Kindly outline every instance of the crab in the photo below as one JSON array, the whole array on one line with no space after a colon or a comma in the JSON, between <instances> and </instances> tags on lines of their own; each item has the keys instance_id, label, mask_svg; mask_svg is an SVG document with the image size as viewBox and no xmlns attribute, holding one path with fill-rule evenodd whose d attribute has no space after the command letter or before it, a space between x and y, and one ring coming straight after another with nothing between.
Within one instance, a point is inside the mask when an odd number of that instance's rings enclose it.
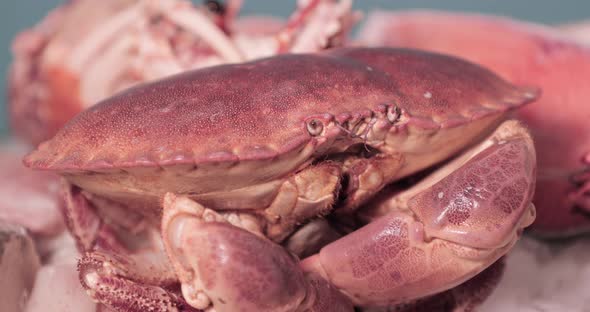
<instances>
[{"instance_id":1,"label":"crab","mask_svg":"<svg viewBox=\"0 0 590 312\"><path fill-rule=\"evenodd\" d=\"M537 192L533 201L537 207L538 217L531 229L535 235L545 238L572 236L590 232L590 130L588 120L588 108L583 101L589 89L590 65L590 48L581 41L577 41L565 30L501 17L459 13L415 10L406 12L377 12L368 17L360 36L366 46L389 46L421 49L458 56L491 69L512 83L538 85L543 91L540 100L518 111L516 116L529 126L535 140L539 156ZM584 29L580 25L570 29Z\"/></svg>"},{"instance_id":2,"label":"crab","mask_svg":"<svg viewBox=\"0 0 590 312\"><path fill-rule=\"evenodd\" d=\"M95 103L135 84L154 80L187 70L228 63L236 63L286 52L313 52L344 43L349 30L358 18L358 14L351 10L351 1L319 0L299 1L297 8L288 21L261 17L236 18L242 1L233 0L224 5L217 1L204 1L204 5L196 6L186 0L114 0L106 1L78 0L68 2L54 10L37 26L21 33L15 39L12 47L14 59L9 76L9 109L12 126L20 136L35 145L51 137L70 119L81 111Z\"/></svg>"},{"instance_id":3,"label":"crab","mask_svg":"<svg viewBox=\"0 0 590 312\"><path fill-rule=\"evenodd\" d=\"M341 48L313 54L287 54L239 64L223 65L190 71L125 90L85 110L23 160L29 168L55 172L63 177L64 211L69 229L84 255L79 263L80 281L92 297L115 311L353 311L354 307L407 307L431 298L449 298L453 288L479 274L507 253L536 215L531 201L535 184L536 159L532 140L524 125L508 118L511 112L536 99L539 91L534 87L514 86L484 68L454 57L414 50L386 48ZM468 290L477 301L494 280L494 273Z\"/></svg>"}]
</instances>

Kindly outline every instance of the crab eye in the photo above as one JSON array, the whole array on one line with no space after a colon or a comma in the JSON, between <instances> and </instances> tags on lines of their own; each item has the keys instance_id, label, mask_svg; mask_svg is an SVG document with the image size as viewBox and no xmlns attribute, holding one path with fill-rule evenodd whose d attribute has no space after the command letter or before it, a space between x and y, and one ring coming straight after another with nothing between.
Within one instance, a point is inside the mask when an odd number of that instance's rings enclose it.
<instances>
[{"instance_id":1,"label":"crab eye","mask_svg":"<svg viewBox=\"0 0 590 312\"><path fill-rule=\"evenodd\" d=\"M401 110L399 107L395 106L389 106L387 110L387 118L390 123L394 123L398 122L401 116Z\"/></svg>"},{"instance_id":2,"label":"crab eye","mask_svg":"<svg viewBox=\"0 0 590 312\"><path fill-rule=\"evenodd\" d=\"M306 125L307 130L311 136L317 136L321 134L323 130L323 124L318 120L316 119L312 119L308 121Z\"/></svg>"}]
</instances>

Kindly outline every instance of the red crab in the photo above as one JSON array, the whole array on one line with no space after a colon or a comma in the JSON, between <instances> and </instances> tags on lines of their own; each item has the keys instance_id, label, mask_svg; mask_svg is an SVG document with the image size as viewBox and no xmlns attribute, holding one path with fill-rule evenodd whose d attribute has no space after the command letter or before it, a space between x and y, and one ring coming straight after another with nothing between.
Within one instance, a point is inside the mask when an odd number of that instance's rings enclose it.
<instances>
[{"instance_id":1,"label":"red crab","mask_svg":"<svg viewBox=\"0 0 590 312\"><path fill-rule=\"evenodd\" d=\"M78 0L68 2L53 11L37 26L18 35L13 44L14 59L9 76L9 109L12 125L18 134L35 145L52 137L69 119L98 101L135 84L160 78L186 70L226 63L235 63L284 52L312 52L344 43L346 35L358 16L351 11L351 1L319 0L299 1L297 9L287 22L263 17L235 18L242 2L233 0L224 5L216 1L205 1L204 5L198 7L186 0L112 0L106 1Z\"/></svg>"},{"instance_id":2,"label":"red crab","mask_svg":"<svg viewBox=\"0 0 590 312\"><path fill-rule=\"evenodd\" d=\"M456 58L414 50L383 48L347 48L315 54L289 54L238 64L207 67L128 89L85 110L24 160L27 166L63 175L67 224L84 255L79 264L81 282L93 298L116 311L353 311L353 307L412 306L419 310L423 299L447 290L446 295L435 297L439 305L474 304L483 288L489 287L494 274L458 300L452 289L480 273L509 251L525 228L534 220L535 211L531 201L534 189L536 161L533 144L527 130L517 121L505 121L510 112L535 99L536 89L513 86L487 70ZM410 187L390 186L403 178ZM306 245L305 252L289 247Z\"/></svg>"},{"instance_id":3,"label":"red crab","mask_svg":"<svg viewBox=\"0 0 590 312\"><path fill-rule=\"evenodd\" d=\"M590 46L573 40L567 31L498 17L433 11L412 11L408 12L378 12L369 16L359 38L370 47L383 45L424 49L458 56L490 68L506 79L514 83L540 86L542 92L540 100L518 111L517 115L531 129L538 152L538 181L534 201L539 216L531 228L538 234L545 236L560 236L577 234L590 231L590 113L584 99L590 90ZM584 25L569 28L582 32Z\"/></svg>"}]
</instances>

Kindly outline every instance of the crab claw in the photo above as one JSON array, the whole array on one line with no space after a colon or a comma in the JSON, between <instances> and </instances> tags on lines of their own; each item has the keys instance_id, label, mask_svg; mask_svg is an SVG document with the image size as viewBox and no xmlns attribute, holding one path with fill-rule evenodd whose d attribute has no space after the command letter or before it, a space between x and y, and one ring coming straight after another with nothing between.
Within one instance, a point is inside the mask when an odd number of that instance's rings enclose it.
<instances>
[{"instance_id":1,"label":"crab claw","mask_svg":"<svg viewBox=\"0 0 590 312\"><path fill-rule=\"evenodd\" d=\"M185 197L178 197L169 193L165 196L162 229L166 248L181 282L183 296L194 308L227 311L352 311L352 304L360 306L384 306L404 303L452 288L473 277L495 262L513 246L524 228L534 221L534 206L530 203L534 190L536 161L532 140L528 132L515 120L504 123L487 139L460 157L446 164L410 190L375 205L374 214L387 213L364 227L326 246L317 254L300 263L283 248L260 236L226 223L220 215Z\"/></svg>"},{"instance_id":2,"label":"crab claw","mask_svg":"<svg viewBox=\"0 0 590 312\"><path fill-rule=\"evenodd\" d=\"M349 301L322 278L313 274L306 276L298 265L298 260L283 248L269 240L224 222L216 213L185 197L177 197L169 192L164 199L164 214L162 230L167 251L170 256L182 285L182 292L185 300L195 308L202 309L213 307L216 312L231 311L353 311Z\"/></svg>"},{"instance_id":3,"label":"crab claw","mask_svg":"<svg viewBox=\"0 0 590 312\"><path fill-rule=\"evenodd\" d=\"M368 17L359 37L368 46L393 46L420 49L457 56L488 68L512 83L534 85L542 89L542 95L538 101L519 110L516 115L527 124L533 134L538 155L538 172L537 189L533 201L537 207L538 216L531 228L537 235L550 236L574 235L590 231L590 220L587 213L590 209L590 204L588 188L590 183L583 173L589 169L590 131L586 101L590 90L588 82L590 75L590 50L587 44L573 39L568 31L501 17L486 15L417 10L396 12L375 12Z\"/></svg>"},{"instance_id":4,"label":"crab claw","mask_svg":"<svg viewBox=\"0 0 590 312\"><path fill-rule=\"evenodd\" d=\"M456 286L479 273L497 260L513 246L523 229L534 221L534 206L530 203L533 193L535 177L535 157L533 143L527 131L515 121L504 122L493 135L461 157L448 163L410 190L379 204L377 208L388 212L364 227L326 246L317 254L301 262L304 270L319 274L361 306L374 305L383 306L397 304L434 294Z\"/></svg>"}]
</instances>

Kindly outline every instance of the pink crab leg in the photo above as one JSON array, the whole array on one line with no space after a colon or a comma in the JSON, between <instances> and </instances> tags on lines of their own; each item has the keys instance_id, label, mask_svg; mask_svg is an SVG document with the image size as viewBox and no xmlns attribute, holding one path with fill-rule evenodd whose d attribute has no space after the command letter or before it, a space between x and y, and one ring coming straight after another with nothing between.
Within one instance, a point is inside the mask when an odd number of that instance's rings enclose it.
<instances>
[{"instance_id":1,"label":"pink crab leg","mask_svg":"<svg viewBox=\"0 0 590 312\"><path fill-rule=\"evenodd\" d=\"M94 62L87 64L84 70L86 78L80 82L80 93L82 98L85 99L85 103L94 103L102 99L103 95L112 92L113 81L107 77L111 76L118 77L125 75L129 70L129 60L125 58L121 58L120 55L124 55L135 46L135 40L129 35L124 35L110 43L108 47L100 58L95 58ZM108 71L105 71L105 68L112 68Z\"/></svg>"},{"instance_id":2,"label":"pink crab leg","mask_svg":"<svg viewBox=\"0 0 590 312\"><path fill-rule=\"evenodd\" d=\"M183 9L183 6L171 1L166 1L158 6L168 18L175 22L180 26L196 34L205 41L229 63L242 62L245 58L223 31L208 18L201 13L195 10L191 10ZM185 2L184 6L192 6L189 2Z\"/></svg>"},{"instance_id":3,"label":"pink crab leg","mask_svg":"<svg viewBox=\"0 0 590 312\"><path fill-rule=\"evenodd\" d=\"M144 311L149 310L166 312L181 311L198 311L186 303L179 292L175 291L177 284L176 277L172 271L168 260L162 250L148 250L137 253L128 253L113 250L108 246L87 253L78 261L78 270L80 282L90 297L107 306L117 311L124 312Z\"/></svg>"},{"instance_id":4,"label":"pink crab leg","mask_svg":"<svg viewBox=\"0 0 590 312\"><path fill-rule=\"evenodd\" d=\"M78 267L81 284L92 298L115 311L127 312L154 311L168 312L183 311L199 311L186 303L179 292L174 291L176 280L174 275L169 273L168 262L163 253L152 252L133 255L124 255L102 251L94 251L86 254L78 263Z\"/></svg>"},{"instance_id":5,"label":"pink crab leg","mask_svg":"<svg viewBox=\"0 0 590 312\"><path fill-rule=\"evenodd\" d=\"M352 0L346 0L339 1L329 0L312 0L310 1L298 1L298 9L289 19L283 30L279 32L276 36L278 43L278 48L277 53L293 52L297 53L314 52L321 48L327 47L329 43L328 40L338 34L346 34L358 18L357 14L351 13L352 9Z\"/></svg>"},{"instance_id":6,"label":"pink crab leg","mask_svg":"<svg viewBox=\"0 0 590 312\"><path fill-rule=\"evenodd\" d=\"M148 9L147 19L151 18L157 13L161 13L187 30L197 35L206 42L225 59L229 62L238 62L243 61L243 57L235 46L223 32L223 31L201 12L194 10L189 2L181 2L180 5L174 1L169 0L156 2L147 0L143 0L138 3L120 12L107 23L97 28L82 41L72 53L68 64L71 69L78 72L82 70L84 66L95 55L90 51L101 51L95 47L105 45L123 29L130 26L148 23L143 12Z\"/></svg>"},{"instance_id":7,"label":"pink crab leg","mask_svg":"<svg viewBox=\"0 0 590 312\"><path fill-rule=\"evenodd\" d=\"M238 15L241 10L243 4L243 0L228 0L225 4L224 26L220 28L225 29L226 29L236 20Z\"/></svg>"},{"instance_id":8,"label":"pink crab leg","mask_svg":"<svg viewBox=\"0 0 590 312\"><path fill-rule=\"evenodd\" d=\"M130 7L117 14L110 19L109 22L102 25L91 32L78 44L72 52L68 61L68 67L72 70L79 72L83 69L84 65L88 63L95 55L92 51L99 51L98 47L104 46L124 28L143 19L139 7L142 4L137 4Z\"/></svg>"},{"instance_id":9,"label":"pink crab leg","mask_svg":"<svg viewBox=\"0 0 590 312\"><path fill-rule=\"evenodd\" d=\"M137 312L149 310L165 312L182 311L199 311L186 304L181 295L173 290L177 283L177 279L165 254L159 237L152 237L153 246L133 251L127 248L117 237L112 228L105 223L97 213L96 208L77 187L65 183L64 188L64 213L70 233L74 236L79 250L84 253L78 264L80 282L90 296L114 311Z\"/></svg>"},{"instance_id":10,"label":"pink crab leg","mask_svg":"<svg viewBox=\"0 0 590 312\"><path fill-rule=\"evenodd\" d=\"M489 297L502 276L505 266L504 258L502 258L482 272L466 282L458 286L436 295L420 299L412 303L396 306L394 312L426 312L437 311L460 312L466 312L475 311L476 307L481 304Z\"/></svg>"},{"instance_id":11,"label":"pink crab leg","mask_svg":"<svg viewBox=\"0 0 590 312\"><path fill-rule=\"evenodd\" d=\"M349 305L348 300L359 306L385 306L403 303L447 290L468 280L495 262L513 246L523 229L534 220L534 207L530 202L534 185L535 156L531 138L526 130L514 120L505 123L489 138L462 156L446 165L420 183L417 187L392 199L388 204L391 212L360 229L326 246L317 254L306 259L300 264L281 247L249 232L219 221L214 212L187 198L178 198L169 193L165 198L162 231L166 248L181 282L185 299L195 307L204 309L213 306L216 311L232 311L240 307L246 310L267 311L305 311L308 298L314 294L304 272L321 276L349 299L339 298L339 304Z\"/></svg>"},{"instance_id":12,"label":"pink crab leg","mask_svg":"<svg viewBox=\"0 0 590 312\"><path fill-rule=\"evenodd\" d=\"M298 9L290 16L288 21L283 30L277 35L277 39L279 42L279 47L278 52L287 52L289 44L293 39L294 34L297 29L299 25L303 24L305 19L319 4L321 0L312 0L305 3L298 1Z\"/></svg>"},{"instance_id":13,"label":"pink crab leg","mask_svg":"<svg viewBox=\"0 0 590 312\"><path fill-rule=\"evenodd\" d=\"M138 45L138 56L133 65L133 67L137 73L141 75L141 79L147 81L154 80L160 77L166 77L183 71L183 67L179 60L173 57L174 53L172 47L168 44L167 39L150 34L149 29L139 30L137 35L141 44Z\"/></svg>"},{"instance_id":14,"label":"pink crab leg","mask_svg":"<svg viewBox=\"0 0 590 312\"><path fill-rule=\"evenodd\" d=\"M99 203L104 206L115 204L113 202L100 198L95 198L93 203L87 199L88 194L84 194L80 188L63 181L62 187L63 200L60 207L67 227L74 239L77 247L80 252L86 252L91 251L97 248L105 249L113 252L126 253L130 251L121 243L117 237L117 227L129 232L135 234L145 229L146 224L141 220L141 216L136 215L119 205L106 210L107 207L102 207L103 211L99 212L95 204ZM105 213L111 216L110 220L119 219L116 225L105 223L104 216L99 213ZM124 221L119 217L123 214L125 217Z\"/></svg>"},{"instance_id":15,"label":"pink crab leg","mask_svg":"<svg viewBox=\"0 0 590 312\"><path fill-rule=\"evenodd\" d=\"M101 231L102 223L95 210L91 205L81 194L81 189L71 185L63 180L62 185L63 201L61 207L62 213L69 231L74 238L79 251L87 251L93 249L99 236L99 232Z\"/></svg>"}]
</instances>

